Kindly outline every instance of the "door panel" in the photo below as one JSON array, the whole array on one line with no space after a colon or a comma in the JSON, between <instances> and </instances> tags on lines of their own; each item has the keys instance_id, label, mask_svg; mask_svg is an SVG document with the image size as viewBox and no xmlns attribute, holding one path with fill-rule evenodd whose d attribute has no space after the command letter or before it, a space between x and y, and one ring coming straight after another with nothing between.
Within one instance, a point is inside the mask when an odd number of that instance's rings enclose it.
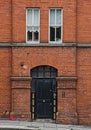
<instances>
[{"instance_id":1,"label":"door panel","mask_svg":"<svg viewBox=\"0 0 91 130\"><path fill-rule=\"evenodd\" d=\"M49 79L37 79L36 94L36 114L37 118L52 118L52 114L53 112L52 108L53 102L53 94L51 80Z\"/></svg>"}]
</instances>

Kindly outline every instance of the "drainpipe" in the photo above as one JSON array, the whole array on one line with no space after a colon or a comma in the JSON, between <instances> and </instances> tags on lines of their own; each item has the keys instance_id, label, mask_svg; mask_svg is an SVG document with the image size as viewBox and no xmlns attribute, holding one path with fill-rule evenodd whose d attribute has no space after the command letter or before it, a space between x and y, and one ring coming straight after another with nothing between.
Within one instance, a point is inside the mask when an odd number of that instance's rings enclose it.
<instances>
[{"instance_id":1,"label":"drainpipe","mask_svg":"<svg viewBox=\"0 0 91 130\"><path fill-rule=\"evenodd\" d=\"M11 31L10 29L11 33L11 47L10 45L11 51L10 49L11 53L10 52L11 56L11 75L9 76L12 76L12 58L13 60L12 53L13 55L12 50L13 37L13 22L12 17L13 19L12 15L13 17L12 12L12 7L13 3L12 5L12 0L10 2L10 3L11 8L10 13L11 20L10 18L11 22L10 20L11 24ZM12 81L10 81L10 111L12 111Z\"/></svg>"},{"instance_id":2,"label":"drainpipe","mask_svg":"<svg viewBox=\"0 0 91 130\"><path fill-rule=\"evenodd\" d=\"M78 68L77 70L78 67L77 64L78 66L77 61L78 54L77 56L78 46L78 0L75 1L76 3L75 2L76 6L76 28L75 28L76 30L75 34L76 44L76 56L75 54L76 58L75 56L76 68L76 74L78 80L78 73L77 72ZM79 118L78 107L77 100L78 96L77 98L78 92L77 83L78 81L77 79L76 86L76 106L77 120L77 124L79 124Z\"/></svg>"}]
</instances>

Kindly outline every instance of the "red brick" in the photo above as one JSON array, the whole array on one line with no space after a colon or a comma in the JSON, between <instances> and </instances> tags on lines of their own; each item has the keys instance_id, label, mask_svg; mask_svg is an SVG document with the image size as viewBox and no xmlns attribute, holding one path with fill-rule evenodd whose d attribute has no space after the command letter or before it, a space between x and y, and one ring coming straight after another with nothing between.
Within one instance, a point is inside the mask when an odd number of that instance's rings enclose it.
<instances>
[{"instance_id":1,"label":"red brick","mask_svg":"<svg viewBox=\"0 0 91 130\"><path fill-rule=\"evenodd\" d=\"M38 46L32 47L1 47L1 43L26 43L26 8L36 8L34 7L40 8L40 44L44 43L48 44L49 26L49 8L63 8L63 37L62 42L67 44L70 43L78 43L82 44L87 43L91 44L91 1L82 0L78 1L72 0L31 0L13 0L11 9L11 0L0 0L0 117L3 117L8 111L10 115L11 110L16 114L17 118L31 119L31 115L30 108L31 100L30 96L31 90L31 80L12 80L11 78L12 76L21 77L31 77L31 69L37 66L48 65L54 67L58 70L58 77L66 77L63 79L57 79L57 89L58 93L57 100L57 104L58 110L56 114L56 121L61 123L82 124L91 124L91 66L91 48L66 47L58 46L52 47L54 46L36 47ZM25 64L26 68L25 70L21 64ZM63 93L65 93L65 97L61 97ZM73 78L77 76L77 80Z\"/></svg>"}]
</instances>

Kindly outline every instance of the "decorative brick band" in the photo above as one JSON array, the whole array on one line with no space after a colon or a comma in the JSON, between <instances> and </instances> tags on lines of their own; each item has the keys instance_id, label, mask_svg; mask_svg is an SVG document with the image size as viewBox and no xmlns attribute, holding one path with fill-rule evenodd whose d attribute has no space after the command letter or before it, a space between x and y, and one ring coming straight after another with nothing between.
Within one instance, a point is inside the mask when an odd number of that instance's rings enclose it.
<instances>
[{"instance_id":1,"label":"decorative brick band","mask_svg":"<svg viewBox=\"0 0 91 130\"><path fill-rule=\"evenodd\" d=\"M76 76L72 77L73 76L69 76L67 77L58 77L56 78L58 83L57 89L76 89L76 85L77 77Z\"/></svg>"},{"instance_id":2,"label":"decorative brick band","mask_svg":"<svg viewBox=\"0 0 91 130\"><path fill-rule=\"evenodd\" d=\"M68 81L73 80L77 80L77 77L75 76L73 76L61 77L62 76L58 77L55 79L65 81L66 80L70 80Z\"/></svg>"},{"instance_id":3,"label":"decorative brick band","mask_svg":"<svg viewBox=\"0 0 91 130\"><path fill-rule=\"evenodd\" d=\"M23 80L27 81L31 81L32 79L32 77L24 76L20 77L18 76L14 76L16 77L11 77L9 78L13 81L25 81Z\"/></svg>"}]
</instances>

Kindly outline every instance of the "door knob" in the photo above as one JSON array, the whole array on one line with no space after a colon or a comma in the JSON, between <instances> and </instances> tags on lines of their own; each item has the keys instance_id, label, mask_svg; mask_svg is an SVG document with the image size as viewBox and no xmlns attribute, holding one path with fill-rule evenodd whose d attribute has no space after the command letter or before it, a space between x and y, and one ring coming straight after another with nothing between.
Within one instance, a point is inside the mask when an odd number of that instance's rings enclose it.
<instances>
[{"instance_id":1,"label":"door knob","mask_svg":"<svg viewBox=\"0 0 91 130\"><path fill-rule=\"evenodd\" d=\"M43 104L45 101L46 100L43 100Z\"/></svg>"},{"instance_id":2,"label":"door knob","mask_svg":"<svg viewBox=\"0 0 91 130\"><path fill-rule=\"evenodd\" d=\"M52 104L53 103L50 103L50 107Z\"/></svg>"}]
</instances>

